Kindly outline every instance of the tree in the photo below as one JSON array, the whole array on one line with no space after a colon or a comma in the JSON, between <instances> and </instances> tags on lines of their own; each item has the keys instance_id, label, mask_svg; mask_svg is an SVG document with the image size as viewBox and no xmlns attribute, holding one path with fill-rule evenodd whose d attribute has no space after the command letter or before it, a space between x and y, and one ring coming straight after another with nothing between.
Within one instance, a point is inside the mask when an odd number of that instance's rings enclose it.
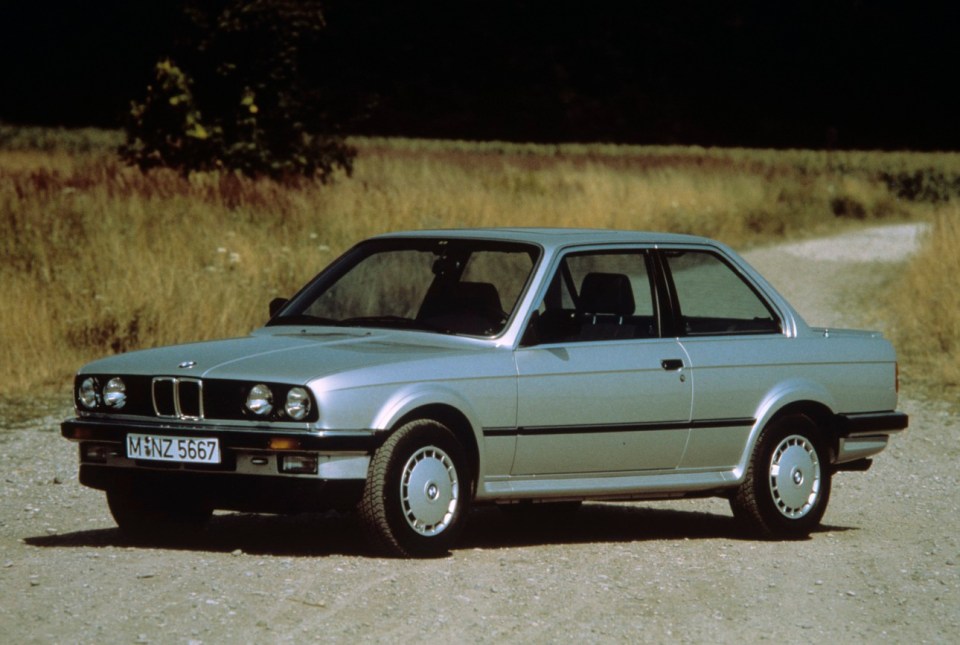
<instances>
[{"instance_id":1,"label":"tree","mask_svg":"<svg viewBox=\"0 0 960 645\"><path fill-rule=\"evenodd\" d=\"M170 167L183 172L223 169L235 170L252 177L266 175L280 180L300 176L330 180L338 168L350 173L355 152L341 136L341 120L349 113L340 96L327 91L317 80L323 73L305 68L320 65L319 40L326 23L318 2L307 0L223 0L189 6L186 12L191 28L180 55L183 66L169 56L156 63L154 80L148 87L144 100L132 104L127 127L127 141L120 151L126 160L144 170L157 166Z\"/></svg>"}]
</instances>

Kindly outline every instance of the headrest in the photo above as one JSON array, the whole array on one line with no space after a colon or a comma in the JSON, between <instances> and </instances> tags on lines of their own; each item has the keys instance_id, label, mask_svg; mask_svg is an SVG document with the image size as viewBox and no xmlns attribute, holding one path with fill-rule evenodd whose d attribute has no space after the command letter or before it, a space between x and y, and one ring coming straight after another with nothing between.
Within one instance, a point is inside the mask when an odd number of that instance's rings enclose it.
<instances>
[{"instance_id":1,"label":"headrest","mask_svg":"<svg viewBox=\"0 0 960 645\"><path fill-rule=\"evenodd\" d=\"M454 298L458 304L467 309L494 311L502 311L501 302L497 288L492 283L470 282L459 282L454 289Z\"/></svg>"},{"instance_id":2,"label":"headrest","mask_svg":"<svg viewBox=\"0 0 960 645\"><path fill-rule=\"evenodd\" d=\"M635 309L635 303L629 278L625 274L603 273L589 273L584 277L579 294L579 309L586 313L595 314L609 314L621 316L628 316L633 314Z\"/></svg>"}]
</instances>

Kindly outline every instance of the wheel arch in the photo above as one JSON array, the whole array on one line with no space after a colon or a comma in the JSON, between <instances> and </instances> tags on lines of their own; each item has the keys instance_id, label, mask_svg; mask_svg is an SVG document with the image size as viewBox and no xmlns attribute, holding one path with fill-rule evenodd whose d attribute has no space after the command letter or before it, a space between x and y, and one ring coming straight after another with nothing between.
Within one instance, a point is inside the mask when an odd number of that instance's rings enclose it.
<instances>
[{"instance_id":1,"label":"wheel arch","mask_svg":"<svg viewBox=\"0 0 960 645\"><path fill-rule=\"evenodd\" d=\"M741 483L746 475L747 465L756 447L763 430L773 421L794 414L802 414L810 418L820 431L822 446L827 452L828 462L832 463L838 451L838 438L835 432L831 431L835 425L835 416L832 398L826 390L808 382L787 382L772 390L759 407L756 417L756 421L735 472L737 483Z\"/></svg>"},{"instance_id":2,"label":"wheel arch","mask_svg":"<svg viewBox=\"0 0 960 645\"><path fill-rule=\"evenodd\" d=\"M408 411L391 426L390 432L394 432L405 424L418 419L430 419L443 425L451 430L466 452L470 467L471 497L474 493L480 470L480 451L473 425L465 414L457 408L451 405L443 403L429 403L414 408Z\"/></svg>"},{"instance_id":3,"label":"wheel arch","mask_svg":"<svg viewBox=\"0 0 960 645\"><path fill-rule=\"evenodd\" d=\"M792 415L802 415L811 419L819 431L819 439L822 445L828 452L828 460L832 463L837 453L838 447L838 439L837 434L831 431L835 424L835 415L831 409L821 402L813 400L803 400L792 402L778 409L764 424L765 426L779 419Z\"/></svg>"}]
</instances>

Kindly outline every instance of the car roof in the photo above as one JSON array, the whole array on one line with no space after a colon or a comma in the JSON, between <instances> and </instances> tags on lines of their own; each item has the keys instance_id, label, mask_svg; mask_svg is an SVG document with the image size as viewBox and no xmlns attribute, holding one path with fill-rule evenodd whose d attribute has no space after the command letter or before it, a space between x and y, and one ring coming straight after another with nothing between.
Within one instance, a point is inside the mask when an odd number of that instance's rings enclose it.
<instances>
[{"instance_id":1,"label":"car roof","mask_svg":"<svg viewBox=\"0 0 960 645\"><path fill-rule=\"evenodd\" d=\"M708 238L697 236L659 232L577 228L499 227L492 228L439 229L397 232L379 236L379 238L415 237L458 239L476 239L476 238L535 243L546 248L555 248L574 245L611 244L705 244L717 246L717 242Z\"/></svg>"}]
</instances>

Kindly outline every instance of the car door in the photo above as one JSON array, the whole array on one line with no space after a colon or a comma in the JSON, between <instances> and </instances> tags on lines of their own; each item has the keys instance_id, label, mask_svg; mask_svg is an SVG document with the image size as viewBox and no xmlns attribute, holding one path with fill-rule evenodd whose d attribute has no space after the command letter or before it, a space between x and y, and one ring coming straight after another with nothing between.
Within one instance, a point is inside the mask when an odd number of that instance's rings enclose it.
<instances>
[{"instance_id":1,"label":"car door","mask_svg":"<svg viewBox=\"0 0 960 645\"><path fill-rule=\"evenodd\" d=\"M518 440L512 475L608 473L676 468L687 443L692 393L686 370L687 358L677 339L661 337L660 303L655 286L653 257L648 249L573 251L562 257L516 357L518 373Z\"/></svg>"}]
</instances>

